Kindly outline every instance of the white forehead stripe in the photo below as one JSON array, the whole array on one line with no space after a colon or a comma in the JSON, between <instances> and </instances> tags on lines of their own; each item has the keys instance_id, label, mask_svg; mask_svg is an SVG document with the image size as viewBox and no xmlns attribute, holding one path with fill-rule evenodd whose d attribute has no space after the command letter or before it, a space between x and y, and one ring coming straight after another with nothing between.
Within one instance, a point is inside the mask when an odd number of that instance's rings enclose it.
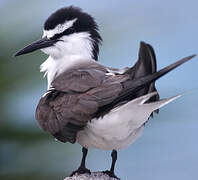
<instances>
[{"instance_id":1,"label":"white forehead stripe","mask_svg":"<svg viewBox=\"0 0 198 180\"><path fill-rule=\"evenodd\" d=\"M44 30L44 32L43 36L47 36L49 38L53 37L55 34L59 34L63 32L67 29L68 29L73 26L73 25L77 20L77 18L74 19L69 21L66 21L62 24L58 24L54 29L50 30Z\"/></svg>"}]
</instances>

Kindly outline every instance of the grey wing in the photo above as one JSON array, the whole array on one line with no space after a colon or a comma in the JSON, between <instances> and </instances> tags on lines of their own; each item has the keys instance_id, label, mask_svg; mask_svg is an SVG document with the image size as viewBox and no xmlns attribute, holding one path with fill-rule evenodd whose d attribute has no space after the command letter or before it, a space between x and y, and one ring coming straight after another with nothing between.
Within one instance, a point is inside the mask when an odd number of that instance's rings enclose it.
<instances>
[{"instance_id":1,"label":"grey wing","mask_svg":"<svg viewBox=\"0 0 198 180\"><path fill-rule=\"evenodd\" d=\"M68 141L72 143L75 143L76 138L76 134L78 131L83 129L83 128L90 119L91 121L91 114L95 112L97 109L97 105L94 101L85 102L80 99L78 94L74 95L69 94L61 92L55 90L50 92L44 97L42 98L41 99L37 107L36 114L36 119L37 119L40 126L42 128L46 131L50 132L54 137L63 142L67 142Z\"/></svg>"},{"instance_id":2,"label":"grey wing","mask_svg":"<svg viewBox=\"0 0 198 180\"><path fill-rule=\"evenodd\" d=\"M42 97L37 107L36 114L36 118L41 128L51 133L54 137L63 142L68 142L75 143L76 139L77 132L81 130L86 126L87 122L91 120L95 115L100 107L112 102L116 98L117 98L122 90L121 82L126 80L129 77L121 75L116 77L106 76L106 72L102 70L96 69L76 69L61 75L52 83L53 89L47 93L44 97Z\"/></svg>"}]
</instances>

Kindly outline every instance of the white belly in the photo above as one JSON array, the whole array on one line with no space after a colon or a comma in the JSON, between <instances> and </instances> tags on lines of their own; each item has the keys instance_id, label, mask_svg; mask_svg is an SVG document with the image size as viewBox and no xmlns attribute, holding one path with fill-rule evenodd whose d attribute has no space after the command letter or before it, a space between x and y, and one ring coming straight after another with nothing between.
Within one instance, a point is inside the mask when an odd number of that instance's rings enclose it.
<instances>
[{"instance_id":1,"label":"white belly","mask_svg":"<svg viewBox=\"0 0 198 180\"><path fill-rule=\"evenodd\" d=\"M144 128L144 123L146 122L153 111L165 105L179 97L180 95L152 103L143 104L156 93L151 93L144 96L135 99L113 110L106 115L102 118L94 119L88 123L84 130L79 132L77 135L77 139L78 143L87 148L96 148L105 150L120 149L125 148L137 140L141 135Z\"/></svg>"}]
</instances>

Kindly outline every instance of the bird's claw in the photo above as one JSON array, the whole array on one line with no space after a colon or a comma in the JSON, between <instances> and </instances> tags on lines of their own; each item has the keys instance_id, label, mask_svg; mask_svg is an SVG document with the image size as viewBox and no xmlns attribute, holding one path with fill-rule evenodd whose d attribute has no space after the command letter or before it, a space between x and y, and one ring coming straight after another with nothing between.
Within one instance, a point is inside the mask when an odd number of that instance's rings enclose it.
<instances>
[{"instance_id":1,"label":"bird's claw","mask_svg":"<svg viewBox=\"0 0 198 180\"><path fill-rule=\"evenodd\" d=\"M70 175L70 177L74 175L75 174L87 174L85 173L91 174L91 171L89 169L80 167L75 171L71 173L73 174Z\"/></svg>"},{"instance_id":2,"label":"bird's claw","mask_svg":"<svg viewBox=\"0 0 198 180\"><path fill-rule=\"evenodd\" d=\"M103 171L103 173L108 175L108 176L118 179L119 180L121 179L117 177L114 173L114 172L106 170L107 171Z\"/></svg>"}]
</instances>

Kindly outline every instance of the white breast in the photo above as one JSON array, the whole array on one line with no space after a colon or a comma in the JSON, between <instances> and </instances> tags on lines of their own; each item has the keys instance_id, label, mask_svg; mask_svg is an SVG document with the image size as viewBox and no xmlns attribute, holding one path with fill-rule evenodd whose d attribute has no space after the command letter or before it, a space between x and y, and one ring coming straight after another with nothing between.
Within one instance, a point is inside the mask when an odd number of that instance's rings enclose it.
<instances>
[{"instance_id":1,"label":"white breast","mask_svg":"<svg viewBox=\"0 0 198 180\"><path fill-rule=\"evenodd\" d=\"M105 150L120 149L125 148L131 144L136 141L136 139L140 137L142 132L144 128L144 124L148 119L151 114L154 110L158 109L181 96L179 95L169 98L152 103L143 104L151 97L157 93L151 93L144 96L135 99L122 106L115 109L110 112L102 118L94 119L90 122L89 122L84 130L79 132L77 136L77 141L83 146L88 148L92 147L93 148L97 148Z\"/></svg>"},{"instance_id":2,"label":"white breast","mask_svg":"<svg viewBox=\"0 0 198 180\"><path fill-rule=\"evenodd\" d=\"M49 89L54 78L55 78L64 72L76 65L80 64L95 61L92 59L93 55L93 41L89 32L81 32L79 33L74 33L66 36L62 36L54 45L46 48L40 49L46 54L50 55L48 59L40 66L41 68L41 72L45 72L45 75L47 75L48 81L48 89ZM59 24L54 30L50 31L44 31L44 35L42 36L48 36L49 39L55 33L59 32L59 33L72 26L72 24L77 20L75 19L73 20L65 23L59 26Z\"/></svg>"},{"instance_id":3,"label":"white breast","mask_svg":"<svg viewBox=\"0 0 198 180\"><path fill-rule=\"evenodd\" d=\"M64 56L63 58L55 59L54 59L50 56L42 65L41 63L40 70L41 72L45 72L44 76L48 75L47 76L48 82L48 89L50 89L52 81L58 76L62 73L75 66L80 64L95 61L91 59L92 58L77 56L79 55L75 55L71 56L72 55L68 56Z\"/></svg>"}]
</instances>

